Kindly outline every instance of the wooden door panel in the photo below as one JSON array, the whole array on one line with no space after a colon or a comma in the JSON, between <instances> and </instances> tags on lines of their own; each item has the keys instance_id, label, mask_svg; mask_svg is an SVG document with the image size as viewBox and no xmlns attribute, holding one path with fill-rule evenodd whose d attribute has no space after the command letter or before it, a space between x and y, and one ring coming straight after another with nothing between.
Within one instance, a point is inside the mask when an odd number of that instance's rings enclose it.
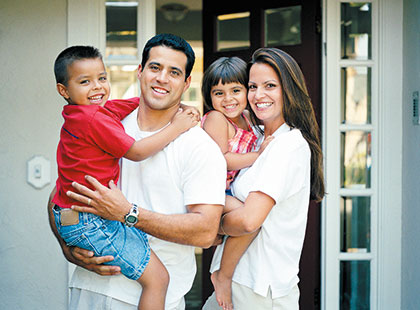
<instances>
[{"instance_id":1,"label":"wooden door panel","mask_svg":"<svg viewBox=\"0 0 420 310\"><path fill-rule=\"evenodd\" d=\"M248 62L256 49L264 46L265 37L264 10L268 9L301 5L301 44L289 46L274 46L285 51L294 57L300 66L304 74L319 125L321 125L321 38L320 34L321 4L320 0L284 0L280 1L270 0L264 0L259 4L242 1L203 0L203 30L204 70L215 60L223 56L237 56ZM308 215L308 223L300 265L299 282L300 294L300 309L320 309L320 205L315 203L311 202ZM250 48L228 51L217 51L217 37L216 20L218 15L229 14L240 12L250 12ZM209 269L214 248L203 251L203 289L202 296L204 302L212 292L213 288L210 280Z\"/></svg>"}]
</instances>

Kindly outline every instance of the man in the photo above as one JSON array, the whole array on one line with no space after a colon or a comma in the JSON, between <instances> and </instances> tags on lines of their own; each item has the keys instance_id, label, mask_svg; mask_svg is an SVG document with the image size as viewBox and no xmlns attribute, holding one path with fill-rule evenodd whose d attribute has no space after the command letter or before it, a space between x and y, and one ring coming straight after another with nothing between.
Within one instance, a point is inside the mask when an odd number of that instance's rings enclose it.
<instances>
[{"instance_id":1,"label":"man","mask_svg":"<svg viewBox=\"0 0 420 310\"><path fill-rule=\"evenodd\" d=\"M132 219L135 227L144 231L150 235L149 241L152 248L169 272L170 280L166 301L166 309L185 309L184 296L191 287L196 272L194 246L203 247L211 246L216 236L225 198L224 193L226 168L226 164L220 150L210 137L200 128L195 127L180 136L161 151L142 162L133 162L124 159L121 164L120 191L112 182L109 189L90 177L86 178L96 189L96 192L76 183L75 188L82 194L70 193L69 196L90 207L75 207L78 211L91 212L108 219L125 222ZM186 41L174 35L162 34L150 39L144 48L142 62L138 69L141 94L139 100L139 108L122 121L127 133L137 140L148 136L166 126L179 108L182 94L188 89L191 79L190 75L194 62L194 53ZM112 257L92 257L93 253L77 248L69 248L59 239L63 252L68 260L84 268L76 267L70 286L71 290L70 309L90 309L94 306L103 309L135 309L141 292L141 286L121 275L113 275L118 273L118 267L100 264L112 261ZM56 235L55 226L50 216L50 223ZM137 213L133 204L139 205Z\"/></svg>"}]
</instances>

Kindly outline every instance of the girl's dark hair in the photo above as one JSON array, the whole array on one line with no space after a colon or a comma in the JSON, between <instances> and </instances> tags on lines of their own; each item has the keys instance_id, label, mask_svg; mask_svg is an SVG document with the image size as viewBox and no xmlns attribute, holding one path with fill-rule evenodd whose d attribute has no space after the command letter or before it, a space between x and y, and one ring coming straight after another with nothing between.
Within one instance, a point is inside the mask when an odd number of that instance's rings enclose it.
<instances>
[{"instance_id":1,"label":"girl's dark hair","mask_svg":"<svg viewBox=\"0 0 420 310\"><path fill-rule=\"evenodd\" d=\"M246 63L238 57L221 57L215 61L208 67L204 73L202 81L202 85L201 89L205 107L209 110L213 109L212 105L211 96L211 88L216 85L220 82L223 84L230 83L238 83L243 85L247 88L248 84L248 80L247 67Z\"/></svg>"},{"instance_id":2,"label":"girl's dark hair","mask_svg":"<svg viewBox=\"0 0 420 310\"><path fill-rule=\"evenodd\" d=\"M195 54L190 44L180 37L172 34L162 33L164 34L159 34L151 38L146 44L143 50L141 64L143 69L144 68L149 58L149 54L151 49L156 46L163 46L167 47L183 52L187 58L187 62L185 70L186 74L185 79L189 77L193 68L195 60Z\"/></svg>"},{"instance_id":3,"label":"girl's dark hair","mask_svg":"<svg viewBox=\"0 0 420 310\"><path fill-rule=\"evenodd\" d=\"M77 60L90 59L98 58L102 60L102 56L98 49L94 47L90 46L71 46L62 51L57 57L54 64L54 71L56 82L67 86L68 80L69 79L68 72L68 68L73 62Z\"/></svg>"},{"instance_id":4,"label":"girl's dark hair","mask_svg":"<svg viewBox=\"0 0 420 310\"><path fill-rule=\"evenodd\" d=\"M281 50L274 48L262 48L255 51L248 66L248 73L253 64L260 63L269 65L276 73L279 78L282 89L283 97L283 116L286 122L290 127L299 129L309 145L311 152L311 184L310 197L312 200L319 201L324 197L325 193L323 170L323 158L319 136L319 128L307 89L304 77L296 61L288 54ZM256 120L255 114L251 111L252 119Z\"/></svg>"}]
</instances>

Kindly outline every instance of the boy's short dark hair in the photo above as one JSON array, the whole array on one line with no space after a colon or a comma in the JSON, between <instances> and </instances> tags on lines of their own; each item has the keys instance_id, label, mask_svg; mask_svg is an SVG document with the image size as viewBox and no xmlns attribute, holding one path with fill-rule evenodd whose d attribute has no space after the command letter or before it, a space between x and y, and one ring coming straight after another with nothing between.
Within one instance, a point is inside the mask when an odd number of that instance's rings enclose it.
<instances>
[{"instance_id":1,"label":"boy's short dark hair","mask_svg":"<svg viewBox=\"0 0 420 310\"><path fill-rule=\"evenodd\" d=\"M201 89L205 107L209 110L213 110L211 98L211 88L221 82L222 84L237 83L244 85L247 90L248 86L248 81L247 64L243 60L238 57L234 56L235 57L222 57L216 60L208 67L204 73L202 81L202 85Z\"/></svg>"},{"instance_id":2,"label":"boy's short dark hair","mask_svg":"<svg viewBox=\"0 0 420 310\"><path fill-rule=\"evenodd\" d=\"M67 67L77 60L89 59L100 58L102 61L102 56L100 52L97 48L90 46L71 46L62 51L57 57L54 64L54 71L56 82L67 86L68 80L69 79Z\"/></svg>"},{"instance_id":3,"label":"boy's short dark hair","mask_svg":"<svg viewBox=\"0 0 420 310\"><path fill-rule=\"evenodd\" d=\"M192 48L189 43L182 38L178 36L171 34L163 33L165 34L159 34L151 38L146 44L143 50L141 64L144 69L145 65L149 58L150 49L156 46L163 46L177 50L183 52L187 58L187 62L185 70L186 74L185 79L189 77L195 62L195 54Z\"/></svg>"}]
</instances>

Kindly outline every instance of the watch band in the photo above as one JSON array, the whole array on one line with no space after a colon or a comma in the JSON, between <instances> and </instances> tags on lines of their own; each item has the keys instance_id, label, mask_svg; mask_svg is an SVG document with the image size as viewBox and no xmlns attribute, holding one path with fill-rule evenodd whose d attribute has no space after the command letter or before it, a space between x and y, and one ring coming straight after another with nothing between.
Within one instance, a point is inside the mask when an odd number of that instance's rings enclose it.
<instances>
[{"instance_id":1,"label":"watch band","mask_svg":"<svg viewBox=\"0 0 420 310\"><path fill-rule=\"evenodd\" d=\"M129 212L125 215L124 220L124 224L128 227L133 227L138 221L138 213L139 215L138 207L136 204L132 203L132 206Z\"/></svg>"}]
</instances>

